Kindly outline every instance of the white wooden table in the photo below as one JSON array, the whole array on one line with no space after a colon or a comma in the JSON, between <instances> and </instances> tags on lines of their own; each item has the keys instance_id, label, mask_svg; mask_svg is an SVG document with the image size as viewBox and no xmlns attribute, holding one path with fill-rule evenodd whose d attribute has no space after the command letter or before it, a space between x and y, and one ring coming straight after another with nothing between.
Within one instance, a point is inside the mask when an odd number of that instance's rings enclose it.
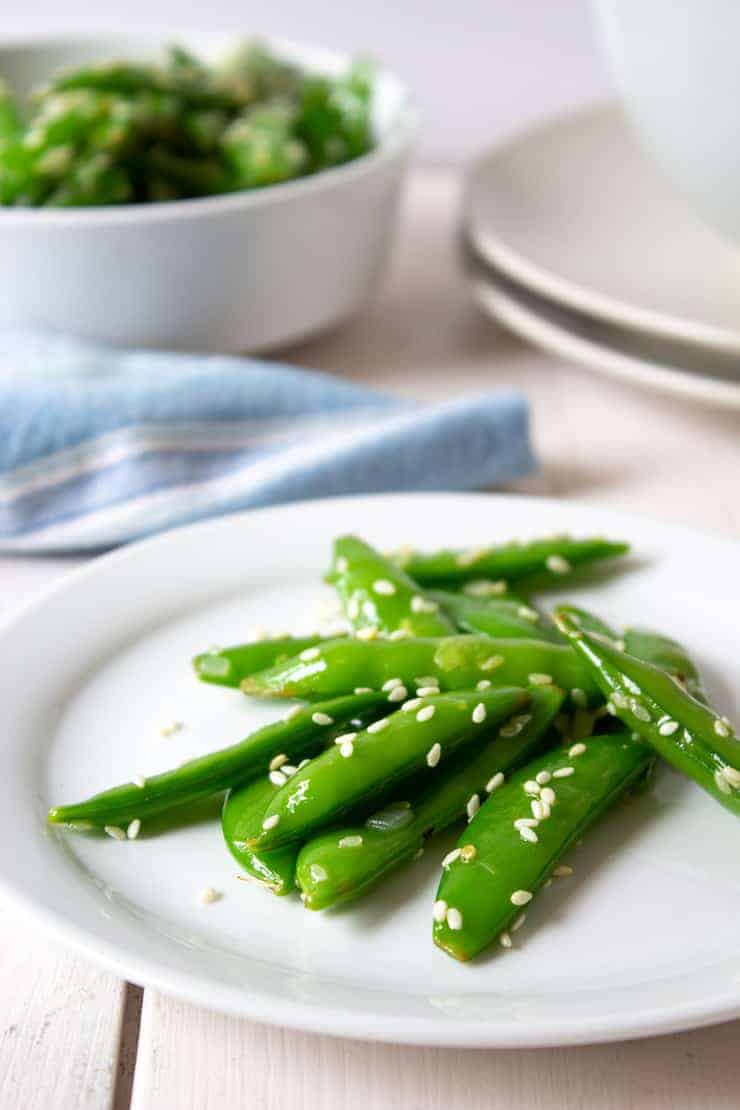
<instances>
[{"instance_id":1,"label":"white wooden table","mask_svg":"<svg viewBox=\"0 0 740 1110\"><path fill-rule=\"evenodd\" d=\"M223 1017L129 985L53 944L19 918L0 908L0 1110L79 1110L112 1106L119 1110L208 1110L225 1107L307 1110L343 1110L351 1104L364 1110L551 1110L716 1110L740 1106L740 1023L643 1042L560 1050L498 1052L395 1048L299 1034ZM471 305L456 265L454 246L457 182L452 173L427 171L412 178L395 264L378 300L341 331L288 353L297 362L416 396L438 396L514 383L526 391L532 403L534 439L542 462L542 474L517 485L519 489L612 505L740 537L740 418L655 395L555 362L500 332ZM67 570L76 560L0 560L0 606L14 605Z\"/></svg>"}]
</instances>

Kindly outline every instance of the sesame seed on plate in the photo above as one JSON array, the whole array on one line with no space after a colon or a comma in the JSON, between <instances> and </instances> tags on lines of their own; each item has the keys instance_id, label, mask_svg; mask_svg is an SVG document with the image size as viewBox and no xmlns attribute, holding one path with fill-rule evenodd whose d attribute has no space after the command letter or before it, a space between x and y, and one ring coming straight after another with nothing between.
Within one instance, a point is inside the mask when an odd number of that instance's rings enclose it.
<instances>
[{"instance_id":1,"label":"sesame seed on plate","mask_svg":"<svg viewBox=\"0 0 740 1110\"><path fill-rule=\"evenodd\" d=\"M457 565L461 567L466 567L477 561L485 555L485 548L471 548L459 552L456 558Z\"/></svg>"},{"instance_id":2,"label":"sesame seed on plate","mask_svg":"<svg viewBox=\"0 0 740 1110\"><path fill-rule=\"evenodd\" d=\"M555 553L548 556L546 560L546 568L555 574L567 574L573 569L568 560L560 554Z\"/></svg>"},{"instance_id":3,"label":"sesame seed on plate","mask_svg":"<svg viewBox=\"0 0 740 1110\"><path fill-rule=\"evenodd\" d=\"M488 689L492 686L491 680L485 679L481 679L476 685L476 690L481 691Z\"/></svg>"},{"instance_id":4,"label":"sesame seed on plate","mask_svg":"<svg viewBox=\"0 0 740 1110\"><path fill-rule=\"evenodd\" d=\"M519 818L514 820L513 825L518 832L521 828L536 828L540 821L534 817L531 818Z\"/></svg>"},{"instance_id":5,"label":"sesame seed on plate","mask_svg":"<svg viewBox=\"0 0 740 1110\"><path fill-rule=\"evenodd\" d=\"M325 881L328 877L327 871L325 869L321 864L313 863L309 867L309 873L312 880L316 882L320 882Z\"/></svg>"},{"instance_id":6,"label":"sesame seed on plate","mask_svg":"<svg viewBox=\"0 0 740 1110\"><path fill-rule=\"evenodd\" d=\"M431 720L435 713L436 709L435 705L427 705L420 709L416 715L416 720L420 722L425 722Z\"/></svg>"},{"instance_id":7,"label":"sesame seed on plate","mask_svg":"<svg viewBox=\"0 0 740 1110\"><path fill-rule=\"evenodd\" d=\"M301 770L310 763L310 759L305 758L297 765L296 772Z\"/></svg>"},{"instance_id":8,"label":"sesame seed on plate","mask_svg":"<svg viewBox=\"0 0 740 1110\"><path fill-rule=\"evenodd\" d=\"M487 659L480 663L479 669L483 671L488 671L493 670L501 666L505 663L505 658L501 655L494 655L487 658Z\"/></svg>"},{"instance_id":9,"label":"sesame seed on plate","mask_svg":"<svg viewBox=\"0 0 740 1110\"><path fill-rule=\"evenodd\" d=\"M503 783L506 777L502 771L497 772L491 777L486 785L486 792L490 794L500 787Z\"/></svg>"},{"instance_id":10,"label":"sesame seed on plate","mask_svg":"<svg viewBox=\"0 0 740 1110\"><path fill-rule=\"evenodd\" d=\"M440 760L442 751L440 743L436 742L429 750L426 755L426 762L429 767L432 768L437 766Z\"/></svg>"},{"instance_id":11,"label":"sesame seed on plate","mask_svg":"<svg viewBox=\"0 0 740 1110\"><path fill-rule=\"evenodd\" d=\"M513 945L512 939L508 931L505 931L500 934L499 938L499 942L502 947L506 949L511 949Z\"/></svg>"},{"instance_id":12,"label":"sesame seed on plate","mask_svg":"<svg viewBox=\"0 0 740 1110\"><path fill-rule=\"evenodd\" d=\"M433 908L433 918L435 922L441 923L445 921L447 912L447 903L441 899L436 901L435 902Z\"/></svg>"},{"instance_id":13,"label":"sesame seed on plate","mask_svg":"<svg viewBox=\"0 0 740 1110\"><path fill-rule=\"evenodd\" d=\"M480 808L480 798L478 794L474 793L467 802L466 809L468 820L471 821L475 816Z\"/></svg>"},{"instance_id":14,"label":"sesame seed on plate","mask_svg":"<svg viewBox=\"0 0 740 1110\"><path fill-rule=\"evenodd\" d=\"M732 789L729 782L725 776L723 769L718 769L714 774L714 781L719 790L723 793L729 795Z\"/></svg>"},{"instance_id":15,"label":"sesame seed on plate","mask_svg":"<svg viewBox=\"0 0 740 1110\"><path fill-rule=\"evenodd\" d=\"M542 770L536 774L535 778L538 783L542 786L547 784L551 780L552 776L550 772L546 770Z\"/></svg>"},{"instance_id":16,"label":"sesame seed on plate","mask_svg":"<svg viewBox=\"0 0 740 1110\"><path fill-rule=\"evenodd\" d=\"M724 721L718 718L714 721L713 728L716 734L721 737L725 738L730 735L730 729Z\"/></svg>"},{"instance_id":17,"label":"sesame seed on plate","mask_svg":"<svg viewBox=\"0 0 740 1110\"><path fill-rule=\"evenodd\" d=\"M353 742L357 736L357 732L349 732L340 735L336 737L334 742L336 745L340 745L346 742Z\"/></svg>"},{"instance_id":18,"label":"sesame seed on plate","mask_svg":"<svg viewBox=\"0 0 740 1110\"><path fill-rule=\"evenodd\" d=\"M279 822L280 818L279 814L275 814L268 817L263 821L262 826L263 830L268 830L274 828Z\"/></svg>"},{"instance_id":19,"label":"sesame seed on plate","mask_svg":"<svg viewBox=\"0 0 740 1110\"><path fill-rule=\"evenodd\" d=\"M366 731L371 734L379 733L388 727L390 723L390 718L384 717L372 723L368 726Z\"/></svg>"},{"instance_id":20,"label":"sesame seed on plate","mask_svg":"<svg viewBox=\"0 0 740 1110\"><path fill-rule=\"evenodd\" d=\"M393 596L396 592L396 588L393 582L387 579L376 579L372 586L373 592L381 596Z\"/></svg>"},{"instance_id":21,"label":"sesame seed on plate","mask_svg":"<svg viewBox=\"0 0 740 1110\"><path fill-rule=\"evenodd\" d=\"M466 844L461 849L461 859L464 863L469 862L477 856L477 850L475 844Z\"/></svg>"},{"instance_id":22,"label":"sesame seed on plate","mask_svg":"<svg viewBox=\"0 0 740 1110\"><path fill-rule=\"evenodd\" d=\"M344 741L339 747L340 755L345 758L348 758L352 756L354 752L354 744L350 741Z\"/></svg>"},{"instance_id":23,"label":"sesame seed on plate","mask_svg":"<svg viewBox=\"0 0 740 1110\"><path fill-rule=\"evenodd\" d=\"M629 700L625 694L621 691L617 690L612 693L611 700L616 708L620 708L624 709L629 707Z\"/></svg>"},{"instance_id":24,"label":"sesame seed on plate","mask_svg":"<svg viewBox=\"0 0 740 1110\"><path fill-rule=\"evenodd\" d=\"M144 788L146 785L146 780L144 776L140 775L135 775L132 779L132 784L140 788Z\"/></svg>"},{"instance_id":25,"label":"sesame seed on plate","mask_svg":"<svg viewBox=\"0 0 740 1110\"><path fill-rule=\"evenodd\" d=\"M315 646L303 650L299 655L299 659L306 662L312 661L320 656L320 649Z\"/></svg>"},{"instance_id":26,"label":"sesame seed on plate","mask_svg":"<svg viewBox=\"0 0 740 1110\"><path fill-rule=\"evenodd\" d=\"M637 696L641 695L642 691L639 685L632 680L632 679L625 675L622 680L625 687L633 694Z\"/></svg>"},{"instance_id":27,"label":"sesame seed on plate","mask_svg":"<svg viewBox=\"0 0 740 1110\"><path fill-rule=\"evenodd\" d=\"M279 769L287 762L288 758L286 754L282 753L277 755L269 762L269 771L275 771Z\"/></svg>"},{"instance_id":28,"label":"sesame seed on plate","mask_svg":"<svg viewBox=\"0 0 740 1110\"><path fill-rule=\"evenodd\" d=\"M440 694L440 690L438 686L434 685L435 686L423 686L418 688L416 692L418 697L435 696Z\"/></svg>"},{"instance_id":29,"label":"sesame seed on plate","mask_svg":"<svg viewBox=\"0 0 740 1110\"><path fill-rule=\"evenodd\" d=\"M368 694L373 693L373 689L370 687L354 687L354 694L357 695Z\"/></svg>"},{"instance_id":30,"label":"sesame seed on plate","mask_svg":"<svg viewBox=\"0 0 740 1110\"><path fill-rule=\"evenodd\" d=\"M659 725L658 730L660 735L667 736L673 735L680 727L677 721L672 720L668 720Z\"/></svg>"},{"instance_id":31,"label":"sesame seed on plate","mask_svg":"<svg viewBox=\"0 0 740 1110\"><path fill-rule=\"evenodd\" d=\"M387 680L381 687L381 691L388 692L397 687L404 685L403 680L399 677L395 677Z\"/></svg>"},{"instance_id":32,"label":"sesame seed on plate","mask_svg":"<svg viewBox=\"0 0 740 1110\"><path fill-rule=\"evenodd\" d=\"M422 699L418 696L405 701L401 707L401 710L405 712L411 711L418 708L422 703Z\"/></svg>"},{"instance_id":33,"label":"sesame seed on plate","mask_svg":"<svg viewBox=\"0 0 740 1110\"><path fill-rule=\"evenodd\" d=\"M222 898L222 894L210 886L205 886L200 892L198 897L201 904L205 905L214 903Z\"/></svg>"},{"instance_id":34,"label":"sesame seed on plate","mask_svg":"<svg viewBox=\"0 0 740 1110\"><path fill-rule=\"evenodd\" d=\"M298 768L288 764L284 764L281 768L282 773L288 778L292 776L297 773ZM310 761L307 760L303 763L307 763Z\"/></svg>"},{"instance_id":35,"label":"sesame seed on plate","mask_svg":"<svg viewBox=\"0 0 740 1110\"><path fill-rule=\"evenodd\" d=\"M538 799L533 799L531 803L531 810L533 817L539 821L545 819L545 815L546 811L544 803Z\"/></svg>"},{"instance_id":36,"label":"sesame seed on plate","mask_svg":"<svg viewBox=\"0 0 740 1110\"><path fill-rule=\"evenodd\" d=\"M541 789L538 783L534 780L528 780L524 782L523 788L526 793L536 795L540 794Z\"/></svg>"},{"instance_id":37,"label":"sesame seed on plate","mask_svg":"<svg viewBox=\"0 0 740 1110\"><path fill-rule=\"evenodd\" d=\"M288 781L285 775L281 770L269 771L269 780L274 786L279 787L283 786Z\"/></svg>"},{"instance_id":38,"label":"sesame seed on plate","mask_svg":"<svg viewBox=\"0 0 740 1110\"><path fill-rule=\"evenodd\" d=\"M513 892L510 897L510 900L513 905L522 907L526 905L531 901L533 896L531 892L519 889Z\"/></svg>"},{"instance_id":39,"label":"sesame seed on plate","mask_svg":"<svg viewBox=\"0 0 740 1110\"><path fill-rule=\"evenodd\" d=\"M442 868L446 869L453 863L459 859L461 855L461 848L455 848L446 854L442 861Z\"/></svg>"},{"instance_id":40,"label":"sesame seed on plate","mask_svg":"<svg viewBox=\"0 0 740 1110\"><path fill-rule=\"evenodd\" d=\"M126 831L127 839L132 840L137 838L141 828L141 820L135 817L129 824Z\"/></svg>"},{"instance_id":41,"label":"sesame seed on plate","mask_svg":"<svg viewBox=\"0 0 740 1110\"><path fill-rule=\"evenodd\" d=\"M472 719L473 723L479 724L485 721L487 714L485 705L481 702L476 705L472 713Z\"/></svg>"},{"instance_id":42,"label":"sesame seed on plate","mask_svg":"<svg viewBox=\"0 0 740 1110\"><path fill-rule=\"evenodd\" d=\"M431 599L427 599L417 595L412 597L410 606L413 613L431 613L436 612L439 608L438 603Z\"/></svg>"},{"instance_id":43,"label":"sesame seed on plate","mask_svg":"<svg viewBox=\"0 0 740 1110\"><path fill-rule=\"evenodd\" d=\"M434 686L438 685L438 679L434 676L418 676L414 679L414 683L417 687Z\"/></svg>"},{"instance_id":44,"label":"sesame seed on plate","mask_svg":"<svg viewBox=\"0 0 740 1110\"><path fill-rule=\"evenodd\" d=\"M341 848L353 848L362 846L363 842L363 837L360 835L353 835L355 834L342 837L338 842L338 846Z\"/></svg>"},{"instance_id":45,"label":"sesame seed on plate","mask_svg":"<svg viewBox=\"0 0 740 1110\"><path fill-rule=\"evenodd\" d=\"M556 795L554 790L551 787L547 786L542 788L540 795L542 801L549 806L555 805L556 800Z\"/></svg>"},{"instance_id":46,"label":"sesame seed on plate","mask_svg":"<svg viewBox=\"0 0 740 1110\"><path fill-rule=\"evenodd\" d=\"M524 826L518 830L522 840L533 843L538 843L538 837L534 829Z\"/></svg>"},{"instance_id":47,"label":"sesame seed on plate","mask_svg":"<svg viewBox=\"0 0 740 1110\"><path fill-rule=\"evenodd\" d=\"M573 869L570 865L560 864L553 869L553 875L558 878L563 877L570 877L573 873Z\"/></svg>"},{"instance_id":48,"label":"sesame seed on plate","mask_svg":"<svg viewBox=\"0 0 740 1110\"><path fill-rule=\"evenodd\" d=\"M454 907L449 907L447 911L446 921L449 928L454 931L458 931L462 929L463 925L463 917L461 911Z\"/></svg>"},{"instance_id":49,"label":"sesame seed on plate","mask_svg":"<svg viewBox=\"0 0 740 1110\"><path fill-rule=\"evenodd\" d=\"M539 673L535 672L530 674L528 677L528 683L531 685L549 685L553 683L553 679L551 675L544 673Z\"/></svg>"},{"instance_id":50,"label":"sesame seed on plate","mask_svg":"<svg viewBox=\"0 0 740 1110\"><path fill-rule=\"evenodd\" d=\"M516 918L510 927L510 931L513 932L517 931L524 923L526 919L526 913L522 913Z\"/></svg>"},{"instance_id":51,"label":"sesame seed on plate","mask_svg":"<svg viewBox=\"0 0 740 1110\"><path fill-rule=\"evenodd\" d=\"M408 691L406 687L402 685L392 687L388 695L387 701L395 703L404 701L408 696Z\"/></svg>"},{"instance_id":52,"label":"sesame seed on plate","mask_svg":"<svg viewBox=\"0 0 740 1110\"><path fill-rule=\"evenodd\" d=\"M333 718L329 715L319 711L317 711L312 714L312 720L314 724L321 726L331 726L334 722Z\"/></svg>"},{"instance_id":53,"label":"sesame seed on plate","mask_svg":"<svg viewBox=\"0 0 740 1110\"><path fill-rule=\"evenodd\" d=\"M121 841L126 839L126 834L124 830L118 826L106 825L104 828L105 833L112 838Z\"/></svg>"},{"instance_id":54,"label":"sesame seed on plate","mask_svg":"<svg viewBox=\"0 0 740 1110\"><path fill-rule=\"evenodd\" d=\"M559 779L568 777L574 774L575 770L572 766L566 766L561 768L560 768L553 772L553 778Z\"/></svg>"},{"instance_id":55,"label":"sesame seed on plate","mask_svg":"<svg viewBox=\"0 0 740 1110\"><path fill-rule=\"evenodd\" d=\"M648 722L652 719L647 708L640 703L633 699L631 703L632 714L639 720L644 722Z\"/></svg>"},{"instance_id":56,"label":"sesame seed on plate","mask_svg":"<svg viewBox=\"0 0 740 1110\"><path fill-rule=\"evenodd\" d=\"M585 743L579 742L570 747L568 753L568 757L576 757L585 753L587 749Z\"/></svg>"},{"instance_id":57,"label":"sesame seed on plate","mask_svg":"<svg viewBox=\"0 0 740 1110\"><path fill-rule=\"evenodd\" d=\"M616 716L616 709L612 701L607 701L605 708L607 713L612 716Z\"/></svg>"}]
</instances>

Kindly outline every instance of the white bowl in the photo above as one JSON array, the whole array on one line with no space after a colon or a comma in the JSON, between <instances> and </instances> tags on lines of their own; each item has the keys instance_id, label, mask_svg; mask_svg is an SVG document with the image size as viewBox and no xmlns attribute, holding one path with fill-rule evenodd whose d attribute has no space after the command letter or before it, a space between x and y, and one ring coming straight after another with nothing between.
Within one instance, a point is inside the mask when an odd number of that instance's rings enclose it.
<instances>
[{"instance_id":1,"label":"white bowl","mask_svg":"<svg viewBox=\"0 0 740 1110\"><path fill-rule=\"evenodd\" d=\"M372 116L378 144L373 151L343 166L288 183L218 197L149 204L77 209L0 208L0 326L50 328L116 344L205 350L240 351L273 348L330 327L355 310L373 289L386 261L395 228L401 181L416 127L416 115L403 84L382 70L377 76ZM94 60L155 55L170 41L180 42L204 57L217 57L234 45L235 35L176 33L171 35L74 37L0 44L0 76L22 95L58 69ZM276 41L272 48L310 69L340 73L351 59L325 50Z\"/></svg>"}]
</instances>

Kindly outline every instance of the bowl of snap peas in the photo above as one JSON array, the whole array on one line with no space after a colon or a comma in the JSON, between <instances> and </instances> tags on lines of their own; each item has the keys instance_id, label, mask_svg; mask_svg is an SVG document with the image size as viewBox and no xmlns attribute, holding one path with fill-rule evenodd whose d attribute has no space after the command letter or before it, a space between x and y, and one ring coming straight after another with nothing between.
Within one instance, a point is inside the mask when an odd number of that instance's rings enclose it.
<instances>
[{"instance_id":1,"label":"bowl of snap peas","mask_svg":"<svg viewBox=\"0 0 740 1110\"><path fill-rule=\"evenodd\" d=\"M393 237L402 178L416 129L416 115L407 90L395 76L363 59L287 42L265 42L211 32L168 36L111 35L8 42L0 45L0 326L48 328L118 345L245 352L272 349L328 328L355 310L367 298L383 269Z\"/></svg>"}]
</instances>

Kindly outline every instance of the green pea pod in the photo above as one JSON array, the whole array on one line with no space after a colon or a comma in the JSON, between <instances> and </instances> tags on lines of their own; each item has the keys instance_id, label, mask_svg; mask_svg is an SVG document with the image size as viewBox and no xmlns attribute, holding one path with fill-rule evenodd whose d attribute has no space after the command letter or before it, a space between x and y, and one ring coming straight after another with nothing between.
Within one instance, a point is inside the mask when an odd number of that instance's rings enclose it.
<instances>
[{"instance_id":1,"label":"green pea pod","mask_svg":"<svg viewBox=\"0 0 740 1110\"><path fill-rule=\"evenodd\" d=\"M342 638L325 641L284 662L247 677L240 686L245 693L273 697L293 697L314 700L349 693L360 687L378 689L394 678L400 679L408 690L426 685L421 679L434 679L442 691L470 690L480 682L514 685L554 684L571 693L578 703L597 703L603 700L598 687L588 668L568 644L520 639L495 639L485 636L461 635L442 638L377 639Z\"/></svg>"},{"instance_id":2,"label":"green pea pod","mask_svg":"<svg viewBox=\"0 0 740 1110\"><path fill-rule=\"evenodd\" d=\"M621 731L548 753L519 770L487 800L459 839L456 852L446 857L434 907L434 943L458 960L470 960L499 937L506 947L511 944L507 930L512 927L568 848L633 784L645 774L654 756L650 748Z\"/></svg>"},{"instance_id":3,"label":"green pea pod","mask_svg":"<svg viewBox=\"0 0 740 1110\"><path fill-rule=\"evenodd\" d=\"M5 83L0 79L0 151L10 144L16 142L21 136L23 129L23 123L20 111Z\"/></svg>"},{"instance_id":4,"label":"green pea pod","mask_svg":"<svg viewBox=\"0 0 740 1110\"><path fill-rule=\"evenodd\" d=\"M230 687L238 688L243 679L278 662L282 662L319 643L325 638L316 634L311 636L301 637L288 636L270 638L201 653L193 659L193 666L198 677L202 682Z\"/></svg>"},{"instance_id":5,"label":"green pea pod","mask_svg":"<svg viewBox=\"0 0 740 1110\"><path fill-rule=\"evenodd\" d=\"M354 628L372 627L383 633L401 632L414 636L439 636L455 632L454 622L444 614L439 602L426 596L410 577L364 541L353 535L346 535L334 540L332 567L326 579L333 584L341 601L344 613Z\"/></svg>"},{"instance_id":6,"label":"green pea pod","mask_svg":"<svg viewBox=\"0 0 740 1110\"><path fill-rule=\"evenodd\" d=\"M630 550L627 543L599 538L574 539L567 537L555 537L525 542L514 542L499 546L474 548L463 550L442 550L426 554L407 549L398 554L397 561L416 581L426 586L447 584L484 578L511 581L542 573L556 581L568 578L572 569L598 561L623 555Z\"/></svg>"},{"instance_id":7,"label":"green pea pod","mask_svg":"<svg viewBox=\"0 0 740 1110\"><path fill-rule=\"evenodd\" d=\"M412 799L411 807L400 809L391 802L385 811L375 814L363 824L330 831L308 842L298 855L297 878L304 903L309 909L319 910L363 894L398 867L419 854L428 839L465 815L467 806L475 807L479 799L500 786L505 773L531 758L542 744L563 700L563 693L552 687L531 689L531 702L525 713L504 724L487 743L473 752L464 749L439 776Z\"/></svg>"},{"instance_id":8,"label":"green pea pod","mask_svg":"<svg viewBox=\"0 0 740 1110\"><path fill-rule=\"evenodd\" d=\"M284 719L261 728L239 743L187 762L179 767L136 783L132 782L115 787L76 804L54 807L49 810L48 819L53 824L88 824L99 828L107 826L119 827L137 819L141 820L191 803L267 772L270 763L277 755L286 754L291 760L302 759L304 754L315 750L317 740L321 741L327 725L348 721L358 713L377 707L380 714L391 707L383 694L365 694L332 700L324 705L298 709Z\"/></svg>"},{"instance_id":9,"label":"green pea pod","mask_svg":"<svg viewBox=\"0 0 740 1110\"><path fill-rule=\"evenodd\" d=\"M545 622L537 611L522 601L508 598L485 598L470 596L461 592L431 590L428 596L438 603L454 620L461 632L482 633L491 637L542 639L551 642L560 642L560 638L554 628Z\"/></svg>"},{"instance_id":10,"label":"green pea pod","mask_svg":"<svg viewBox=\"0 0 740 1110\"><path fill-rule=\"evenodd\" d=\"M591 670L614 714L652 746L666 761L693 780L733 813L740 814L740 747L733 729L727 720L689 694L675 677L661 668L615 648L613 644L586 631L579 625L577 616L565 605L554 612L558 625Z\"/></svg>"},{"instance_id":11,"label":"green pea pod","mask_svg":"<svg viewBox=\"0 0 740 1110\"><path fill-rule=\"evenodd\" d=\"M414 699L399 712L359 733L352 733L297 774L280 790L267 810L260 835L249 844L254 847L271 848L305 839L319 829L340 818L358 804L386 798L404 780L417 778L417 783L437 774L437 765L443 765L462 746L475 740L483 741L505 720L529 704L529 695L521 688L500 687L484 692L471 692Z\"/></svg>"},{"instance_id":12,"label":"green pea pod","mask_svg":"<svg viewBox=\"0 0 740 1110\"><path fill-rule=\"evenodd\" d=\"M698 670L684 646L675 640L649 629L641 628L627 628L624 635L624 647L626 652L644 661L651 663L672 675L685 686L688 693L697 700L705 703L707 699ZM581 628L591 631L581 620ZM581 614L581 610L576 610L576 614Z\"/></svg>"},{"instance_id":13,"label":"green pea pod","mask_svg":"<svg viewBox=\"0 0 740 1110\"><path fill-rule=\"evenodd\" d=\"M289 845L269 852L248 847L248 841L259 835L265 814L274 796L282 785L296 772L296 767L289 764L287 755L283 754L275 758L270 769L245 785L231 789L225 800L222 812L222 831L229 851L246 873L278 895L287 894L293 889L299 845ZM349 728L360 730L379 718L386 710L386 705L374 703L368 709L360 711L348 721L323 729L316 738L314 747L306 749L305 755L309 757L332 745L337 735Z\"/></svg>"}]
</instances>

